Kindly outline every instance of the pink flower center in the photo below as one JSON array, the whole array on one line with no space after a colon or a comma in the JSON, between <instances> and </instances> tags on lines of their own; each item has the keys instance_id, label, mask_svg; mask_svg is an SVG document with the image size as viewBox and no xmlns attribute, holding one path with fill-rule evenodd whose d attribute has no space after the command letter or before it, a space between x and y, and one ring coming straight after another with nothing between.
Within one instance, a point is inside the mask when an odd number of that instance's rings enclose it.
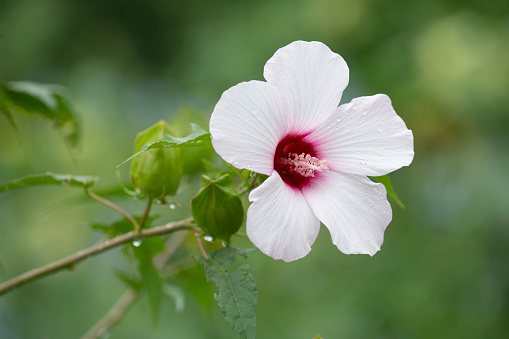
<instances>
[{"instance_id":1,"label":"pink flower center","mask_svg":"<svg viewBox=\"0 0 509 339\"><path fill-rule=\"evenodd\" d=\"M295 188L300 188L306 185L321 172L329 169L330 161L325 159L319 159L316 155L315 146L302 140L306 135L288 135L280 141L276 149L274 160L274 168L279 174L285 183Z\"/></svg>"}]
</instances>

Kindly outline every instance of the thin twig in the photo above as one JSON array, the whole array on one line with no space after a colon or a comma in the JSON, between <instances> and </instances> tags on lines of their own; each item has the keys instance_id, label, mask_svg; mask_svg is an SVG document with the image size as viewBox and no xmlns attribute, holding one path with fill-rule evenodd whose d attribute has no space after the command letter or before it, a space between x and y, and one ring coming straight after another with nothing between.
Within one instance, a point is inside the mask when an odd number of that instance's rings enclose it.
<instances>
[{"instance_id":1,"label":"thin twig","mask_svg":"<svg viewBox=\"0 0 509 339\"><path fill-rule=\"evenodd\" d=\"M85 189L86 194L96 200L113 209L122 215L130 221L133 225L135 230L139 230L140 228L139 224L136 221L129 213L125 211L117 205L110 201L92 192L87 189Z\"/></svg>"},{"instance_id":2,"label":"thin twig","mask_svg":"<svg viewBox=\"0 0 509 339\"><path fill-rule=\"evenodd\" d=\"M171 223L161 226L143 230L140 232L132 231L104 241L96 244L86 249L77 252L71 255L53 262L44 266L31 270L5 282L0 285L0 295L7 293L20 286L37 279L61 270L74 268L80 261L125 243L139 239L158 235L167 234L182 229L190 229L189 223L193 221L193 218L188 218L180 221Z\"/></svg>"},{"instance_id":3,"label":"thin twig","mask_svg":"<svg viewBox=\"0 0 509 339\"><path fill-rule=\"evenodd\" d=\"M125 292L106 314L106 315L97 322L81 339L95 339L99 338L105 334L115 325L119 322L128 310L134 303L139 295L140 292L131 288ZM177 233L170 238L167 242L165 251L159 254L153 259L154 265L157 269L162 270L166 264L186 238L188 234L184 233Z\"/></svg>"},{"instance_id":4,"label":"thin twig","mask_svg":"<svg viewBox=\"0 0 509 339\"><path fill-rule=\"evenodd\" d=\"M93 327L89 329L86 334L81 337L81 339L92 339L99 338L107 333L107 331L121 319L127 310L134 302L137 298L139 294L135 289L127 289L124 293L119 299L111 308L104 317L99 320Z\"/></svg>"}]
</instances>

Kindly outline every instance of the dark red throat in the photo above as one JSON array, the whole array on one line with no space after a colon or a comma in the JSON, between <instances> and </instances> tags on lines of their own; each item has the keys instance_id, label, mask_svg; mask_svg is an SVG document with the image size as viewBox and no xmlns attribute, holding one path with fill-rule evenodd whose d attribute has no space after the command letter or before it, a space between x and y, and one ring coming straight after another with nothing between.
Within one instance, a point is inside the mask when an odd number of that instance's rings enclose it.
<instances>
[{"instance_id":1,"label":"dark red throat","mask_svg":"<svg viewBox=\"0 0 509 339\"><path fill-rule=\"evenodd\" d=\"M277 146L274 158L274 168L279 174L283 181L288 185L295 189L299 189L309 184L310 180L315 179L312 177L305 177L295 172L289 170L288 165L281 159L286 159L291 153L300 154L308 154L312 156L316 156L316 152L314 146L307 142L303 141L303 139L307 134L294 135L291 134L284 137Z\"/></svg>"}]
</instances>

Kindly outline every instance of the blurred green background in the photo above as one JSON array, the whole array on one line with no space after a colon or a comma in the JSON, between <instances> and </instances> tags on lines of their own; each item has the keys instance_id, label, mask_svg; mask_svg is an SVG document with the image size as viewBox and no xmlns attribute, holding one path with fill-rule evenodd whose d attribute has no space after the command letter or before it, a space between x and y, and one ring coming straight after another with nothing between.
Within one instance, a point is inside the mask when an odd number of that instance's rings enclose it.
<instances>
[{"instance_id":1,"label":"blurred green background","mask_svg":"<svg viewBox=\"0 0 509 339\"><path fill-rule=\"evenodd\" d=\"M501 338L509 335L509 75L509 2L502 0L337 1L329 0L218 1L10 0L0 2L0 80L26 80L61 84L69 88L82 125L82 138L78 153L68 150L58 132L41 119L18 115L17 131L0 115L0 183L32 173L54 172L101 176L96 192L117 186L115 167L131 155L135 134L161 119L171 120L186 104L204 115L199 122L205 129L212 109L224 90L242 81L262 78L263 65L277 49L295 40L319 40L344 57L350 68L350 82L341 102L363 95L389 94L397 111L415 135L415 158L413 164L392 174L393 185L406 206L403 210L392 202L394 214L381 251L374 256L345 256L334 247L324 226L309 256L292 263L276 261L256 251L247 260L259 291L257 338L312 338L318 332L325 338ZM87 222L116 221L118 215L84 196L78 188L39 187L0 194L0 277L1 281L94 244L102 235L90 230ZM28 285L0 299L0 338L75 338L81 335L101 317L126 289L113 272L129 267L119 248L79 265L72 273L63 272ZM212 304L212 290L198 266L192 275L175 281L186 293L185 309L178 313L169 298L164 300L159 326L154 330L147 301L142 299L110 334L114 338L237 338L216 307ZM194 183L179 198L183 205L175 210L160 205L155 208L161 222L189 215L189 199L198 189ZM143 202L117 199L118 204L135 214L141 214ZM207 292L200 302L187 290L198 285ZM248 247L248 243L234 239L233 245ZM127 182L128 165L120 169Z\"/></svg>"}]
</instances>

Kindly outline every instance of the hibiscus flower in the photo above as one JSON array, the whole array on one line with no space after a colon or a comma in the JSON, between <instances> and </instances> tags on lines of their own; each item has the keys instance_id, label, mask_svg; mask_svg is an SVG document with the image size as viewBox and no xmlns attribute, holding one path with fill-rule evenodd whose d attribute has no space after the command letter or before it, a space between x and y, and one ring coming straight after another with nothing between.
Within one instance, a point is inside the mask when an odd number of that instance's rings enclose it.
<instances>
[{"instance_id":1,"label":"hibiscus flower","mask_svg":"<svg viewBox=\"0 0 509 339\"><path fill-rule=\"evenodd\" d=\"M384 231L393 217L385 187L381 184L372 182L367 176L381 176L410 164L413 158L413 134L394 110L389 97L383 94L356 98L349 103L338 106L343 92L349 81L349 69L343 58L331 51L324 43L296 41L278 50L264 67L264 81L244 82L230 88L223 93L211 116L210 129L213 147L223 159L239 169L246 169L269 176L262 184L250 193L246 225L248 237L262 252L274 258L289 262L307 256L318 234L321 222L329 229L333 242L343 253L374 255L383 243Z\"/></svg>"}]
</instances>

